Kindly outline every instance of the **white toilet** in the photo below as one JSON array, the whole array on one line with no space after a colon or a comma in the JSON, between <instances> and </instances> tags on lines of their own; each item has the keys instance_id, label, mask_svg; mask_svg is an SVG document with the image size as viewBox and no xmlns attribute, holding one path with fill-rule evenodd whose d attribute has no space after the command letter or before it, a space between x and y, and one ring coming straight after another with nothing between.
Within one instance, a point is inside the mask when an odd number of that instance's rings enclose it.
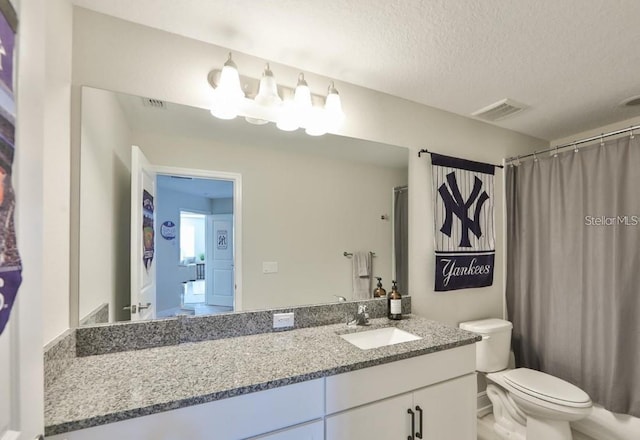
<instances>
[{"instance_id":1,"label":"white toilet","mask_svg":"<svg viewBox=\"0 0 640 440\"><path fill-rule=\"evenodd\" d=\"M500 438L507 440L572 440L569 422L585 418L591 411L592 403L588 395L581 389L565 381L545 373L525 368L508 369L512 326L511 322L499 319L485 319L460 323L460 328L482 335L483 340L476 344L476 370L485 374L488 380L487 394L493 405L493 411L495 418L494 430Z\"/></svg>"}]
</instances>

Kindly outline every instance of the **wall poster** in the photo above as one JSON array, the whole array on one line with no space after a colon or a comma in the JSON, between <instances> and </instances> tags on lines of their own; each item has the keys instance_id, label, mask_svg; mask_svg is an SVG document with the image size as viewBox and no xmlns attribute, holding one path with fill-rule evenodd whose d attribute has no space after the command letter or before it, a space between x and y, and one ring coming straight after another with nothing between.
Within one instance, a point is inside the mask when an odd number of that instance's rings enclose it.
<instances>
[{"instance_id":1,"label":"wall poster","mask_svg":"<svg viewBox=\"0 0 640 440\"><path fill-rule=\"evenodd\" d=\"M176 229L176 224L172 221L168 220L168 221L163 222L161 226L161 236L166 240L172 240L176 238L177 228Z\"/></svg>"},{"instance_id":2,"label":"wall poster","mask_svg":"<svg viewBox=\"0 0 640 440\"><path fill-rule=\"evenodd\" d=\"M218 250L226 250L228 247L228 232L229 231L220 229L221 230L216 230L216 245Z\"/></svg>"},{"instance_id":3,"label":"wall poster","mask_svg":"<svg viewBox=\"0 0 640 440\"><path fill-rule=\"evenodd\" d=\"M17 26L17 16L8 0L0 0L0 334L4 331L17 295L22 279L22 263L17 246L14 221L14 214L16 203L15 195L12 183L12 169L15 153L15 130L16 120L14 86L14 54Z\"/></svg>"},{"instance_id":4,"label":"wall poster","mask_svg":"<svg viewBox=\"0 0 640 440\"><path fill-rule=\"evenodd\" d=\"M494 178L495 166L431 153L433 177L435 260L435 291L445 291L490 286L493 282L495 251L494 198Z\"/></svg>"},{"instance_id":5,"label":"wall poster","mask_svg":"<svg viewBox=\"0 0 640 440\"><path fill-rule=\"evenodd\" d=\"M143 230L143 259L144 265L147 271L150 269L154 254L154 198L148 191L144 190L142 199L143 207L143 222L142 226Z\"/></svg>"}]
</instances>

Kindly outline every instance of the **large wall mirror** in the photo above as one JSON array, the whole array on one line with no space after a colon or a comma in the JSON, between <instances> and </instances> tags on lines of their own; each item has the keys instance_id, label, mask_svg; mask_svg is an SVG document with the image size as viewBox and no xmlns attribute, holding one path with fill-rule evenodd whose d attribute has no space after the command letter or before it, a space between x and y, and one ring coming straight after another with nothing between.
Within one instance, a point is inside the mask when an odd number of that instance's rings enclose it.
<instances>
[{"instance_id":1,"label":"large wall mirror","mask_svg":"<svg viewBox=\"0 0 640 440\"><path fill-rule=\"evenodd\" d=\"M280 132L274 125L254 126L241 119L225 121L214 119L207 110L86 87L82 91L80 166L79 285L79 317L80 325L196 314L223 313L321 303L358 299L353 290L358 280L353 268L354 258L372 252L369 293L375 286L375 277L381 277L385 288L390 289L392 278L398 278L400 291L406 293L408 149L333 135L312 137L300 132ZM152 300L138 300L131 292L152 287ZM149 192L137 185L151 185ZM131 242L141 250L132 252Z\"/></svg>"}]
</instances>

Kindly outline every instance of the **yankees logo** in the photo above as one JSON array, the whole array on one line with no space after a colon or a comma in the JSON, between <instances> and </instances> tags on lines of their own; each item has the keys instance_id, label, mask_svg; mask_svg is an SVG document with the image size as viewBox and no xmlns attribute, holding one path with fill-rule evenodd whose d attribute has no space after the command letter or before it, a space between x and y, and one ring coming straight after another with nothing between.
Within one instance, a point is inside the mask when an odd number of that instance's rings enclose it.
<instances>
[{"instance_id":1,"label":"yankees logo","mask_svg":"<svg viewBox=\"0 0 640 440\"><path fill-rule=\"evenodd\" d=\"M482 189L482 182L478 177L474 177L474 184L473 189L467 200L464 200L459 188L456 178L455 173L452 172L446 175L446 182L439 187L438 191L443 201L446 210L445 219L440 231L451 238L452 233L453 217L454 214L460 220L462 233L459 245L461 247L472 247L469 237L469 230L479 239L482 235L480 220L480 215L483 205L489 198L485 190L480 193ZM473 219L468 216L469 208L476 203Z\"/></svg>"}]
</instances>

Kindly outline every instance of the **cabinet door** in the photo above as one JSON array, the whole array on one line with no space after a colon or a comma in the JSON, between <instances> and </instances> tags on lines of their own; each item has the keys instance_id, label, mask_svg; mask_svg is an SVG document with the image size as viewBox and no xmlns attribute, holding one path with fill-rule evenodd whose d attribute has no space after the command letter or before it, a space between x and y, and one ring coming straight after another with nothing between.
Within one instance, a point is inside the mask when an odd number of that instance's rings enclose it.
<instances>
[{"instance_id":1,"label":"cabinet door","mask_svg":"<svg viewBox=\"0 0 640 440\"><path fill-rule=\"evenodd\" d=\"M416 432L420 432L420 411L415 409L418 405L422 410L422 428L423 440L453 440L476 439L476 392L477 386L475 374L470 374L465 376L430 386L414 392L414 411L416 411Z\"/></svg>"},{"instance_id":2,"label":"cabinet door","mask_svg":"<svg viewBox=\"0 0 640 440\"><path fill-rule=\"evenodd\" d=\"M326 440L351 440L355 439L378 440L405 440L411 435L411 416L407 412L412 406L413 401L411 392L398 396L394 397L352 409L327 417L325 426Z\"/></svg>"},{"instance_id":3,"label":"cabinet door","mask_svg":"<svg viewBox=\"0 0 640 440\"><path fill-rule=\"evenodd\" d=\"M256 437L252 437L251 440L324 440L324 424L322 420L317 421L281 430L280 431Z\"/></svg>"}]
</instances>

